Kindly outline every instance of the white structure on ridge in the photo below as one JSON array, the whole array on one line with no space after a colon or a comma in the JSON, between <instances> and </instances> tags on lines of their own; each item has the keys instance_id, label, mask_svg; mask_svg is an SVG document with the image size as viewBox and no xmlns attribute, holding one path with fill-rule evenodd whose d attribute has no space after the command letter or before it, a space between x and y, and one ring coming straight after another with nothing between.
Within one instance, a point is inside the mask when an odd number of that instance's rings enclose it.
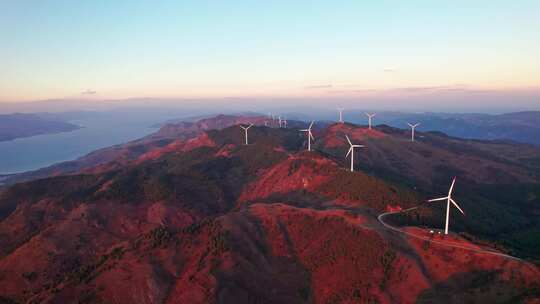
<instances>
[{"instance_id":1,"label":"white structure on ridge","mask_svg":"<svg viewBox=\"0 0 540 304\"><path fill-rule=\"evenodd\" d=\"M314 121L312 121L308 128L308 129L299 130L302 132L307 132L308 142L308 151L311 151L311 140L314 140L314 138L311 130L314 123Z\"/></svg>"},{"instance_id":2,"label":"white structure on ridge","mask_svg":"<svg viewBox=\"0 0 540 304\"><path fill-rule=\"evenodd\" d=\"M337 109L339 112L339 121L340 123L344 123L343 116L343 114L344 108L337 108Z\"/></svg>"},{"instance_id":3,"label":"white structure on ridge","mask_svg":"<svg viewBox=\"0 0 540 304\"><path fill-rule=\"evenodd\" d=\"M411 141L414 142L415 140L415 128L419 126L421 124L419 123L413 124L407 123L411 128Z\"/></svg>"},{"instance_id":4,"label":"white structure on ridge","mask_svg":"<svg viewBox=\"0 0 540 304\"><path fill-rule=\"evenodd\" d=\"M348 157L350 153L351 157L351 161L350 170L352 173L354 170L354 148L359 148L366 147L363 145L353 145L348 136L347 135L345 136L350 146L350 147L346 155L346 157Z\"/></svg>"},{"instance_id":5,"label":"white structure on ridge","mask_svg":"<svg viewBox=\"0 0 540 304\"><path fill-rule=\"evenodd\" d=\"M240 126L245 132L245 145L246 145L250 144L248 142L248 129L252 127L254 125L250 123L251 124L246 127L245 127L241 125Z\"/></svg>"},{"instance_id":6,"label":"white structure on ridge","mask_svg":"<svg viewBox=\"0 0 540 304\"><path fill-rule=\"evenodd\" d=\"M376 116L376 113L365 113L368 118L368 123L370 131L372 128L372 118Z\"/></svg>"},{"instance_id":7,"label":"white structure on ridge","mask_svg":"<svg viewBox=\"0 0 540 304\"><path fill-rule=\"evenodd\" d=\"M450 203L452 203L462 214L466 214L464 212L459 206L452 198L452 193L456 179L456 177L454 177L448 193L448 196L434 199L428 200L428 202L442 201L446 200L447 201L446 214L445 231L445 235L449 234L448 233L449 222L450 208Z\"/></svg>"}]
</instances>

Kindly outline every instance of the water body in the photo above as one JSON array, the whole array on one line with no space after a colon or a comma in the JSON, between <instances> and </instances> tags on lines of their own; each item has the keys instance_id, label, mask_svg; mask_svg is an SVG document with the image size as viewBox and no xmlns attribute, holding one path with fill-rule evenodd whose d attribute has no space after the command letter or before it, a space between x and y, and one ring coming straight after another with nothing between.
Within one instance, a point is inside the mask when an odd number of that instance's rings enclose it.
<instances>
[{"instance_id":1,"label":"water body","mask_svg":"<svg viewBox=\"0 0 540 304\"><path fill-rule=\"evenodd\" d=\"M72 160L85 155L94 150L137 139L157 131L154 125L172 117L157 115L137 115L117 114L106 113L69 121L83 127L75 131L53 134L48 134L16 139L11 141L0 142L0 174L18 173L41 168L63 161Z\"/></svg>"}]
</instances>

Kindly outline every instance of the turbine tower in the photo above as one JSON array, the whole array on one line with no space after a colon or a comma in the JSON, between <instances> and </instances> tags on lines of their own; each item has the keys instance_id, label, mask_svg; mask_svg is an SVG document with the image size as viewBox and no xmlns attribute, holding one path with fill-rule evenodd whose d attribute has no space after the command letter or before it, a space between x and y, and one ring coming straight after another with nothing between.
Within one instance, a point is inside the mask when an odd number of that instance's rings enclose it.
<instances>
[{"instance_id":1,"label":"turbine tower","mask_svg":"<svg viewBox=\"0 0 540 304\"><path fill-rule=\"evenodd\" d=\"M299 130L302 132L307 132L308 142L308 151L311 151L311 140L314 140L314 138L311 130L314 123L314 121L312 121L308 128L308 129Z\"/></svg>"},{"instance_id":2,"label":"turbine tower","mask_svg":"<svg viewBox=\"0 0 540 304\"><path fill-rule=\"evenodd\" d=\"M283 126L283 128L287 128L287 125L288 123L286 119L285 118L282 122Z\"/></svg>"},{"instance_id":3,"label":"turbine tower","mask_svg":"<svg viewBox=\"0 0 540 304\"><path fill-rule=\"evenodd\" d=\"M376 113L365 113L368 118L368 123L370 131L372 128L372 118L376 116Z\"/></svg>"},{"instance_id":4,"label":"turbine tower","mask_svg":"<svg viewBox=\"0 0 540 304\"><path fill-rule=\"evenodd\" d=\"M411 141L414 142L415 140L415 128L419 126L421 124L419 123L414 124L408 123L407 123L411 128Z\"/></svg>"},{"instance_id":5,"label":"turbine tower","mask_svg":"<svg viewBox=\"0 0 540 304\"><path fill-rule=\"evenodd\" d=\"M353 172L354 170L354 148L359 148L366 147L363 145L353 145L348 136L347 135L345 136L350 146L350 147L346 155L347 158L351 153L351 164L350 171Z\"/></svg>"},{"instance_id":6,"label":"turbine tower","mask_svg":"<svg viewBox=\"0 0 540 304\"><path fill-rule=\"evenodd\" d=\"M449 234L448 233L449 222L450 208L450 203L452 203L462 214L466 214L464 212L459 206L452 198L452 193L456 179L456 177L454 177L448 193L448 196L445 197L428 200L428 202L442 201L446 200L447 201L446 214L445 231L445 235Z\"/></svg>"},{"instance_id":7,"label":"turbine tower","mask_svg":"<svg viewBox=\"0 0 540 304\"><path fill-rule=\"evenodd\" d=\"M337 108L337 109L339 112L339 121L340 123L344 123L343 118L343 114L344 108Z\"/></svg>"},{"instance_id":8,"label":"turbine tower","mask_svg":"<svg viewBox=\"0 0 540 304\"><path fill-rule=\"evenodd\" d=\"M278 116L278 120L279 128L282 128L282 121L281 116Z\"/></svg>"},{"instance_id":9,"label":"turbine tower","mask_svg":"<svg viewBox=\"0 0 540 304\"><path fill-rule=\"evenodd\" d=\"M250 125L246 127L245 127L241 125L240 126L245 132L245 145L248 145L248 129L254 125L250 123Z\"/></svg>"}]
</instances>

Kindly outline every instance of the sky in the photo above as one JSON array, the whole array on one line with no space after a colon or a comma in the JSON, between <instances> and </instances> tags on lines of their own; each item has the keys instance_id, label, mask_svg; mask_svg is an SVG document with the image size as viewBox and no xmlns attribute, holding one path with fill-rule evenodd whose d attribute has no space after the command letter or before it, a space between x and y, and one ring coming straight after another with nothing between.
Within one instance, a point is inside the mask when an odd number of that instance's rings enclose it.
<instances>
[{"instance_id":1,"label":"sky","mask_svg":"<svg viewBox=\"0 0 540 304\"><path fill-rule=\"evenodd\" d=\"M375 100L390 106L393 102L412 103L419 107L440 107L445 103L466 107L472 103L479 107L518 105L522 108L540 109L540 1L459 1L223 1L47 0L0 0L0 102L23 102L52 99L81 99L90 102L97 99L162 98L186 98L206 100L214 98L258 98L262 100L311 99L324 104L337 100Z\"/></svg>"}]
</instances>

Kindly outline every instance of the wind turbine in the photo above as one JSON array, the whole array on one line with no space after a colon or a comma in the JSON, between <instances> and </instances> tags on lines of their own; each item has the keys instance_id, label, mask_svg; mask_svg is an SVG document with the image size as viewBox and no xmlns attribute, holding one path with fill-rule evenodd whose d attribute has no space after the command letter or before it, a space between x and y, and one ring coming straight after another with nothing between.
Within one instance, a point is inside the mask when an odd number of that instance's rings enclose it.
<instances>
[{"instance_id":1,"label":"wind turbine","mask_svg":"<svg viewBox=\"0 0 540 304\"><path fill-rule=\"evenodd\" d=\"M240 126L245 132L245 145L248 145L248 129L254 125L250 123L250 125L246 127L245 127L241 125Z\"/></svg>"},{"instance_id":2,"label":"wind turbine","mask_svg":"<svg viewBox=\"0 0 540 304\"><path fill-rule=\"evenodd\" d=\"M314 121L312 121L308 128L308 129L299 130L302 132L307 132L308 142L308 151L311 151L311 140L314 140L311 129L314 123Z\"/></svg>"},{"instance_id":3,"label":"wind turbine","mask_svg":"<svg viewBox=\"0 0 540 304\"><path fill-rule=\"evenodd\" d=\"M282 121L281 116L278 116L278 120L279 128L282 128Z\"/></svg>"},{"instance_id":4,"label":"wind turbine","mask_svg":"<svg viewBox=\"0 0 540 304\"><path fill-rule=\"evenodd\" d=\"M344 108L337 108L337 109L339 112L339 122L341 123L345 122L343 120L343 114Z\"/></svg>"},{"instance_id":5,"label":"wind turbine","mask_svg":"<svg viewBox=\"0 0 540 304\"><path fill-rule=\"evenodd\" d=\"M413 124L407 123L411 128L411 141L414 142L415 140L415 128L419 126L421 124L419 123Z\"/></svg>"},{"instance_id":6,"label":"wind turbine","mask_svg":"<svg viewBox=\"0 0 540 304\"><path fill-rule=\"evenodd\" d=\"M466 214L464 212L459 206L452 198L452 193L456 179L456 177L454 177L448 193L448 196L445 197L428 200L428 202L442 201L446 200L447 202L446 214L445 231L445 235L449 234L448 233L449 220L450 210L450 203L452 203L462 214Z\"/></svg>"},{"instance_id":7,"label":"wind turbine","mask_svg":"<svg viewBox=\"0 0 540 304\"><path fill-rule=\"evenodd\" d=\"M372 118L376 116L376 113L365 113L368 118L368 123L370 131L372 128Z\"/></svg>"},{"instance_id":8,"label":"wind turbine","mask_svg":"<svg viewBox=\"0 0 540 304\"><path fill-rule=\"evenodd\" d=\"M350 171L353 172L354 170L354 165L353 167L354 161L354 148L359 148L366 147L363 145L353 145L348 136L347 135L345 136L350 146L350 147L346 155L347 158L351 153L351 164Z\"/></svg>"},{"instance_id":9,"label":"wind turbine","mask_svg":"<svg viewBox=\"0 0 540 304\"><path fill-rule=\"evenodd\" d=\"M287 128L287 125L288 123L286 119L284 119L282 123L284 128Z\"/></svg>"}]
</instances>

